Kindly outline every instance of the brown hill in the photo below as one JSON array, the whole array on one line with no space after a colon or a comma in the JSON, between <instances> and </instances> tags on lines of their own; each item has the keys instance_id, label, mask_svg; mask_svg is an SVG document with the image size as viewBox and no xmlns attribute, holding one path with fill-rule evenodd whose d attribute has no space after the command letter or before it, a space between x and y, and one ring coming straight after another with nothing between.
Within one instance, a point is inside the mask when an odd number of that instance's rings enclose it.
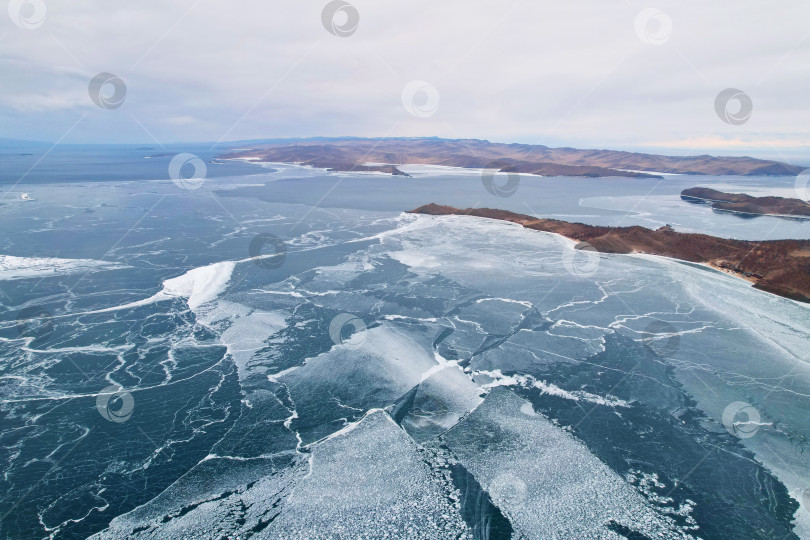
<instances>
[{"instance_id":1,"label":"brown hill","mask_svg":"<svg viewBox=\"0 0 810 540\"><path fill-rule=\"evenodd\" d=\"M682 199L692 202L709 203L714 209L757 215L799 216L810 218L810 204L799 199L777 197L773 196L763 197L754 197L746 194L736 193L726 193L708 188L696 187L683 190L681 194Z\"/></svg>"},{"instance_id":2,"label":"brown hill","mask_svg":"<svg viewBox=\"0 0 810 540\"><path fill-rule=\"evenodd\" d=\"M410 212L414 213L436 215L467 215L513 222L534 230L555 233L580 242L586 242L599 252L620 254L643 253L658 255L699 263L704 263L752 281L755 287L784 297L810 303L810 240L773 240L760 242L724 239L703 234L678 233L668 226L653 230L637 226L625 227L612 227L594 226L549 219L539 219L535 217L501 210L483 208L473 209L457 209L453 207L428 204Z\"/></svg>"},{"instance_id":3,"label":"brown hill","mask_svg":"<svg viewBox=\"0 0 810 540\"><path fill-rule=\"evenodd\" d=\"M372 139L337 138L294 140L260 144L221 156L227 158L260 157L266 161L300 163L325 168L360 166L368 162L394 165L411 164L427 164L474 168L489 168L550 176L577 176L606 177L615 176L660 178L656 173L660 172L705 175L797 175L804 168L782 163L746 157L670 156L606 150L582 150L570 148L550 148L545 146L520 144L502 144L479 140L452 140L433 138L394 138Z\"/></svg>"}]
</instances>

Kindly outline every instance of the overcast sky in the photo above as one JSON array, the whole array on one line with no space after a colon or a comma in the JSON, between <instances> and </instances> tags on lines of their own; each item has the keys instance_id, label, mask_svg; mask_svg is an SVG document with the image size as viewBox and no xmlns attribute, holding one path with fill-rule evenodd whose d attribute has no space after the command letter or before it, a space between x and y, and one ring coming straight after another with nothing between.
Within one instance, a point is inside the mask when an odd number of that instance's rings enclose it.
<instances>
[{"instance_id":1,"label":"overcast sky","mask_svg":"<svg viewBox=\"0 0 810 540\"><path fill-rule=\"evenodd\" d=\"M530 0L356 0L335 15L331 34L323 24L324 0L69 0L11 0L8 15L0 18L0 137L70 142L171 142L319 136L433 136L566 146L766 155L773 158L810 159L810 25L810 3L806 0L738 0L638 2L634 0L581 0L561 2ZM105 110L88 95L89 80L102 71L118 75L127 87L122 106ZM754 106L749 118L732 99L725 122L714 107L718 94L729 87L741 90ZM352 9L360 19L354 31Z\"/></svg>"}]
</instances>

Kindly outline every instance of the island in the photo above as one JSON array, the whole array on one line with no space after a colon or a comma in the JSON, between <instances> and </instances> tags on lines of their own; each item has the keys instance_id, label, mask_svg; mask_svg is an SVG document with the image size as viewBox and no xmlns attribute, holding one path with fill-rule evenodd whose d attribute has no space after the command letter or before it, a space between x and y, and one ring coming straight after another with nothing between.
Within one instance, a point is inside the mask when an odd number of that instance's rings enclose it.
<instances>
[{"instance_id":1,"label":"island","mask_svg":"<svg viewBox=\"0 0 810 540\"><path fill-rule=\"evenodd\" d=\"M554 148L540 145L493 143L485 140L463 139L451 139L430 138L323 138L263 141L252 143L246 148L244 142L219 158L298 164L338 171L372 171L403 175L395 166L419 164L437 165L547 176L589 177L594 178L623 177L661 179L663 174L773 176L798 175L804 168L788 164L748 157L670 156L609 150Z\"/></svg>"},{"instance_id":2,"label":"island","mask_svg":"<svg viewBox=\"0 0 810 540\"><path fill-rule=\"evenodd\" d=\"M483 208L458 209L450 206L429 204L410 211L411 213L433 215L460 215L501 220L519 224L529 229L557 234L578 242L586 242L598 252L617 254L629 254L640 253L663 256L695 263L702 263L752 282L754 287L790 299L810 303L810 240L771 240L758 242L719 238L704 234L680 233L667 226L654 230L638 226L622 227L594 226L551 219L544 219L502 210Z\"/></svg>"},{"instance_id":3,"label":"island","mask_svg":"<svg viewBox=\"0 0 810 540\"><path fill-rule=\"evenodd\" d=\"M381 173L396 176L401 176L410 177L410 175L400 170L395 166L391 165L376 165L368 164L344 163L342 164L332 164L325 168L330 172L356 172Z\"/></svg>"},{"instance_id":4,"label":"island","mask_svg":"<svg viewBox=\"0 0 810 540\"><path fill-rule=\"evenodd\" d=\"M722 211L733 212L752 216L767 215L804 219L810 219L810 203L794 198L786 198L774 196L756 197L741 193L727 193L704 187L695 187L681 191L681 198L686 201L704 204L710 204L713 209Z\"/></svg>"}]
</instances>

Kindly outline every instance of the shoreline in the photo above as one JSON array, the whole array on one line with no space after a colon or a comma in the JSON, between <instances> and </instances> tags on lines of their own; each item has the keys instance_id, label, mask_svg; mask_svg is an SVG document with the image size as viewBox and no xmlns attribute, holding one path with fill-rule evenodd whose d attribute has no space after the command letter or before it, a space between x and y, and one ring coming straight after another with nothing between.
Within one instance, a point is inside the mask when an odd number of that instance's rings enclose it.
<instances>
[{"instance_id":1,"label":"shoreline","mask_svg":"<svg viewBox=\"0 0 810 540\"><path fill-rule=\"evenodd\" d=\"M382 175L388 177L411 177L411 175L399 170L397 166L377 164L363 164L352 167L334 166L336 167L325 167L313 165L302 162L294 162L268 161L260 156L248 156L244 157L231 157L217 158L226 161L238 161L255 164L261 166L276 166L301 168L307 170L318 170L322 171L326 174L341 174L345 175L350 174L367 175L371 176L376 175Z\"/></svg>"},{"instance_id":2,"label":"shoreline","mask_svg":"<svg viewBox=\"0 0 810 540\"><path fill-rule=\"evenodd\" d=\"M752 285L757 283L756 279L752 278L734 270L722 267L713 263L709 262L707 263L696 263L707 267L724 273L742 280L752 284ZM768 290L763 292L769 292Z\"/></svg>"},{"instance_id":3,"label":"shoreline","mask_svg":"<svg viewBox=\"0 0 810 540\"><path fill-rule=\"evenodd\" d=\"M653 255L705 266L743 280L760 290L802 303L810 304L810 257L804 256L810 249L810 240L786 240L750 241L726 239L698 233L680 233L668 226L653 230L638 226L622 227L595 226L542 218L501 210L484 208L472 209L461 209L429 203L408 213L432 215L462 215L511 222L533 230L554 233L601 253Z\"/></svg>"}]
</instances>

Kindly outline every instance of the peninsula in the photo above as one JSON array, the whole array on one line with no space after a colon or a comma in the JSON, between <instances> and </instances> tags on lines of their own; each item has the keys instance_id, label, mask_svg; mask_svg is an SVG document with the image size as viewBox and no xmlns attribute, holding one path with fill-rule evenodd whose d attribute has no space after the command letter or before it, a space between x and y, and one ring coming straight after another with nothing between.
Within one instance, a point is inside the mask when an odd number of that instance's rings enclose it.
<instances>
[{"instance_id":1,"label":"peninsula","mask_svg":"<svg viewBox=\"0 0 810 540\"><path fill-rule=\"evenodd\" d=\"M810 219L810 204L800 199L771 196L761 197L755 197L740 193L727 193L704 187L687 188L681 192L681 198L686 201L712 205L713 209L750 215L770 215L795 218Z\"/></svg>"},{"instance_id":2,"label":"peninsula","mask_svg":"<svg viewBox=\"0 0 810 540\"><path fill-rule=\"evenodd\" d=\"M743 278L753 283L756 288L788 298L804 302L810 302L810 240L773 240L760 242L725 239L703 234L680 233L667 226L654 230L638 226L624 227L593 226L550 219L543 219L502 210L479 208L462 209L434 204L429 204L411 211L411 213L434 215L461 215L494 219L516 223L533 230L554 233L579 242L586 242L599 252L619 254L641 253L664 256L697 263L702 263Z\"/></svg>"}]
</instances>

